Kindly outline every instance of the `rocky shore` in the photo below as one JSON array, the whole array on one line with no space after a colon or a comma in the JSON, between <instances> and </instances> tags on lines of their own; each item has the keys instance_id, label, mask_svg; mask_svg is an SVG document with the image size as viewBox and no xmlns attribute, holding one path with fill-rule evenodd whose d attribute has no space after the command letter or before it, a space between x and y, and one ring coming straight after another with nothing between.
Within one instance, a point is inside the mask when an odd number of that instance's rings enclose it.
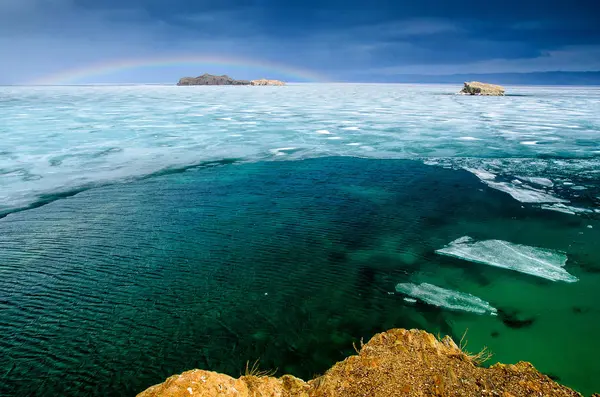
<instances>
[{"instance_id":1,"label":"rocky shore","mask_svg":"<svg viewBox=\"0 0 600 397\"><path fill-rule=\"evenodd\" d=\"M248 81L250 80L237 80L225 75L218 76L204 73L203 75L196 77L182 77L177 84L179 86L206 85L244 85L267 86L282 86L286 84L278 80L273 80L263 79Z\"/></svg>"},{"instance_id":2,"label":"rocky shore","mask_svg":"<svg viewBox=\"0 0 600 397\"><path fill-rule=\"evenodd\" d=\"M336 364L323 375L307 382L290 375L274 378L254 370L237 379L219 373L201 370L193 370L172 376L162 383L151 387L139 394L138 397L180 396L223 397L332 397L455 396L494 396L505 397L538 396L552 397L557 396L582 396L576 392L555 382L547 376L540 373L530 363L520 362L514 365L496 364L487 369L479 366L486 357L486 353L471 354L462 349L448 336L440 340L431 334L418 330L393 329L376 335L354 355Z\"/></svg>"}]
</instances>

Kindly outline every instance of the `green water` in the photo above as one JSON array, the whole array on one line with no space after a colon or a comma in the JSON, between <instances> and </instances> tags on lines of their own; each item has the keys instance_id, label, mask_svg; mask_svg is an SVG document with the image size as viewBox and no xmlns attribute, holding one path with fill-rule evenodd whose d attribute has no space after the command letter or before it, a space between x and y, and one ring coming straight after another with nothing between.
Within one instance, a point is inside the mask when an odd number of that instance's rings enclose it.
<instances>
[{"instance_id":1,"label":"green water","mask_svg":"<svg viewBox=\"0 0 600 397\"><path fill-rule=\"evenodd\" d=\"M307 378L323 373L330 365L354 352L352 343L394 327L419 328L460 338L467 329L468 349L476 351L486 345L494 354L492 362L531 361L539 370L586 394L600 390L600 362L597 355L600 330L600 221L591 217L562 214L519 203L506 194L487 187L471 174L400 160L371 160L334 157L300 161L232 164L204 167L86 191L0 220L0 396L47 395L133 395L175 373L198 367L239 376L248 361L260 360L260 367ZM434 254L435 250L466 234L478 240L497 239L567 252L567 271L580 279L576 283L553 282L532 276ZM451 311L419 302L409 303L393 291L398 282L426 282L479 296L500 310L498 317Z\"/></svg>"}]
</instances>

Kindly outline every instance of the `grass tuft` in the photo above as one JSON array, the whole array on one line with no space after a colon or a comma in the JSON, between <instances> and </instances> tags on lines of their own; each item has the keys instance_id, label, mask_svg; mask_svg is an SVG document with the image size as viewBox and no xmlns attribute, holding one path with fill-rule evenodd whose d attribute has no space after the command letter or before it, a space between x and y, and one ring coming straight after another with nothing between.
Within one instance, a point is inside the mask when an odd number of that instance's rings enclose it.
<instances>
[{"instance_id":1,"label":"grass tuft","mask_svg":"<svg viewBox=\"0 0 600 397\"><path fill-rule=\"evenodd\" d=\"M258 359L251 365L250 366L250 361L247 361L244 376L265 377L270 377L275 375L277 371L277 369L271 370L260 370L259 365L259 359Z\"/></svg>"},{"instance_id":2,"label":"grass tuft","mask_svg":"<svg viewBox=\"0 0 600 397\"><path fill-rule=\"evenodd\" d=\"M477 353L471 353L467 350L467 346L468 342L466 340L466 336L469 328L467 328L461 338L459 344L459 348L468 359L476 365L480 365L485 362L489 360L493 355L486 346L481 350Z\"/></svg>"}]
</instances>

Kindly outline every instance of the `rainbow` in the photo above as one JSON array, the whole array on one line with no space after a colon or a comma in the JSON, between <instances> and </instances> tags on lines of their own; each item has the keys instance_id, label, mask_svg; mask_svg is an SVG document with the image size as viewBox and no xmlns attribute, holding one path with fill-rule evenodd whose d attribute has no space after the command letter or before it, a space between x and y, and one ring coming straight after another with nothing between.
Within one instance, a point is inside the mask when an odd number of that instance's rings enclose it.
<instances>
[{"instance_id":1,"label":"rainbow","mask_svg":"<svg viewBox=\"0 0 600 397\"><path fill-rule=\"evenodd\" d=\"M170 67L193 66L197 67L200 74L210 68L214 67L218 72L218 67L254 68L258 69L263 73L273 73L283 76L291 81L298 81L319 82L328 81L325 77L317 73L307 70L273 62L236 57L208 56L179 56L175 57L119 59L66 70L45 76L27 83L31 85L56 85L77 84L84 81L89 83L94 78L132 69L145 68ZM270 77L261 75L256 78ZM175 76L178 78L183 76Z\"/></svg>"}]
</instances>

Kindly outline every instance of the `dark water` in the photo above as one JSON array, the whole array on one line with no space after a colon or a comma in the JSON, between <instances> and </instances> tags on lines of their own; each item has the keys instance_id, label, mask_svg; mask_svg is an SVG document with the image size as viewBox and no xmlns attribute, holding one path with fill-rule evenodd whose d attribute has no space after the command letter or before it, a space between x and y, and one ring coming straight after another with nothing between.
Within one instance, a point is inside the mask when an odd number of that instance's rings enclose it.
<instances>
[{"instance_id":1,"label":"dark water","mask_svg":"<svg viewBox=\"0 0 600 397\"><path fill-rule=\"evenodd\" d=\"M352 343L393 327L420 328L460 338L466 329L471 351L487 346L495 353L494 360L509 362L527 360L564 383L586 393L600 390L600 361L597 357L600 328L600 222L591 218L551 212L525 206L503 193L487 188L472 174L405 161L326 158L302 161L234 164L201 168L86 191L31 210L11 214L0 221L0 396L133 395L173 374L197 367L239 376L248 361L260 360L260 367L309 378L322 373L334 363L353 353ZM567 284L435 255L433 251L466 234L477 239L498 239L568 252L567 270L581 281ZM423 304L409 304L392 291L398 282L427 282L479 296L501 310L497 317L455 312Z\"/></svg>"}]
</instances>

